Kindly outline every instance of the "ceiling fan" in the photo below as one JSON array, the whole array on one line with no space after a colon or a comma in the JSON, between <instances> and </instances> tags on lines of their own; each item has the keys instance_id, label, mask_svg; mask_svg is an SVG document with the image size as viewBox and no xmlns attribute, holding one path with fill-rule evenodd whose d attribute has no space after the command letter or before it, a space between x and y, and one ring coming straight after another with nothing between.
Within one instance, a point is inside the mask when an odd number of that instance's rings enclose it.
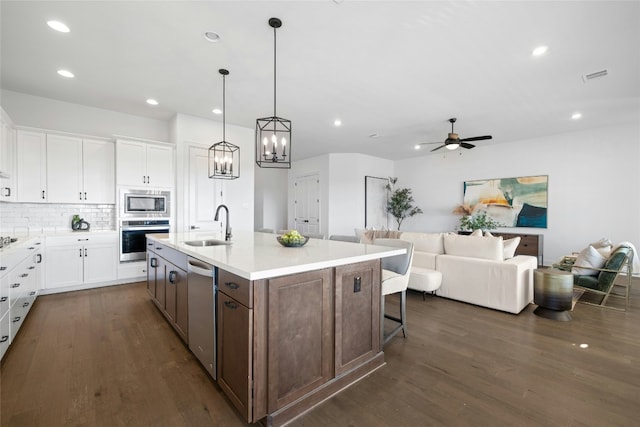
<instances>
[{"instance_id":1,"label":"ceiling fan","mask_svg":"<svg viewBox=\"0 0 640 427\"><path fill-rule=\"evenodd\" d=\"M461 146L462 147L468 149L475 147L475 145L467 143L470 141L475 141L492 139L491 135L478 136L474 137L460 139L457 133L454 133L454 124L457 119L455 118L451 118L448 120L451 124L451 131L446 139L443 143L439 142L435 142L421 143L418 145L435 144L444 144L431 150L432 152L440 149L444 147L451 150L454 150Z\"/></svg>"}]
</instances>

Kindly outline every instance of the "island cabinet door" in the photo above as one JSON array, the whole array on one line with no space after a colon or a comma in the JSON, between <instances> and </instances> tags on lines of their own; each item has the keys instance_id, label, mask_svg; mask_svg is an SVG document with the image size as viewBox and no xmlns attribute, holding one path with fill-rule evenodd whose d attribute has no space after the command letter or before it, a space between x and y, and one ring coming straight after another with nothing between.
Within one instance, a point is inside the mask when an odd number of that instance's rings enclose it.
<instances>
[{"instance_id":1,"label":"island cabinet door","mask_svg":"<svg viewBox=\"0 0 640 427\"><path fill-rule=\"evenodd\" d=\"M165 312L171 324L181 337L183 341L187 342L188 317L187 298L188 300L187 289L187 272L170 263L167 263L166 271L165 292Z\"/></svg>"},{"instance_id":2,"label":"island cabinet door","mask_svg":"<svg viewBox=\"0 0 640 427\"><path fill-rule=\"evenodd\" d=\"M218 384L247 421L251 423L253 404L252 400L251 385L252 339L253 311L225 293L218 292L217 317L217 378Z\"/></svg>"},{"instance_id":3,"label":"island cabinet door","mask_svg":"<svg viewBox=\"0 0 640 427\"><path fill-rule=\"evenodd\" d=\"M337 376L371 359L381 351L380 338L380 260L375 260L349 265L336 267L335 272L335 370Z\"/></svg>"},{"instance_id":4,"label":"island cabinet door","mask_svg":"<svg viewBox=\"0 0 640 427\"><path fill-rule=\"evenodd\" d=\"M267 395L268 413L272 413L310 392L334 377L333 312L333 269L325 269L271 279L267 280L268 298L267 316L268 320L267 336L268 358L267 364L268 378Z\"/></svg>"}]
</instances>

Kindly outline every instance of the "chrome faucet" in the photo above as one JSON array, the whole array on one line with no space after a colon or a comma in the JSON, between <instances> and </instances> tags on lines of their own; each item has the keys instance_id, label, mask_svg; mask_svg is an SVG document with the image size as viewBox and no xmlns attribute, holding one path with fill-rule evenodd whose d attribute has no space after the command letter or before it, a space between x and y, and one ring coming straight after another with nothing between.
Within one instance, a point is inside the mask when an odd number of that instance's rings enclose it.
<instances>
[{"instance_id":1,"label":"chrome faucet","mask_svg":"<svg viewBox=\"0 0 640 427\"><path fill-rule=\"evenodd\" d=\"M220 220L219 219L219 214L221 207L222 209L223 207L226 212L226 218L225 237L225 241L230 241L232 236L231 231L229 216L229 210L227 206L223 204L222 204L217 207L214 219L216 221Z\"/></svg>"}]
</instances>

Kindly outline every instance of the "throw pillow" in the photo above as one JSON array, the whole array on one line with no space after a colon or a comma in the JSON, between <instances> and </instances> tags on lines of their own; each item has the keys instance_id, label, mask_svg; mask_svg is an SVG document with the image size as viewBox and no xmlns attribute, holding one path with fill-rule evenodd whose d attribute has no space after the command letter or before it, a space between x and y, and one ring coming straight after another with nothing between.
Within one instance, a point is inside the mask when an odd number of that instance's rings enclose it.
<instances>
[{"instance_id":1,"label":"throw pillow","mask_svg":"<svg viewBox=\"0 0 640 427\"><path fill-rule=\"evenodd\" d=\"M580 252L571 271L573 274L580 275L589 275L594 276L600 273L598 270L594 270L591 268L602 268L604 265L607 259L592 246L590 246Z\"/></svg>"},{"instance_id":2,"label":"throw pillow","mask_svg":"<svg viewBox=\"0 0 640 427\"><path fill-rule=\"evenodd\" d=\"M484 231L484 236L487 237L495 237L488 231Z\"/></svg>"},{"instance_id":3,"label":"throw pillow","mask_svg":"<svg viewBox=\"0 0 640 427\"><path fill-rule=\"evenodd\" d=\"M482 236L482 230L478 229L474 230L470 235L471 236Z\"/></svg>"},{"instance_id":4,"label":"throw pillow","mask_svg":"<svg viewBox=\"0 0 640 427\"><path fill-rule=\"evenodd\" d=\"M521 237L516 237L511 239L505 240L503 241L504 249L504 258L505 260L513 258L515 256L515 252L521 240Z\"/></svg>"},{"instance_id":5,"label":"throw pillow","mask_svg":"<svg viewBox=\"0 0 640 427\"><path fill-rule=\"evenodd\" d=\"M609 246L610 247L612 246L612 242L609 239L603 238L599 240L590 244L590 246L592 246L596 249L597 249Z\"/></svg>"}]
</instances>

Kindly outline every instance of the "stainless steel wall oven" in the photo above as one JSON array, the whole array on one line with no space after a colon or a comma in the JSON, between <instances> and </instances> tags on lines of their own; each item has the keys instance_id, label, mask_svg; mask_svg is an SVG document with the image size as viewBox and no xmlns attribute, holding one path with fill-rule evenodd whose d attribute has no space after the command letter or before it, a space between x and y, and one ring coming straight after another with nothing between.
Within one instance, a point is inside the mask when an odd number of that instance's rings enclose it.
<instances>
[{"instance_id":1,"label":"stainless steel wall oven","mask_svg":"<svg viewBox=\"0 0 640 427\"><path fill-rule=\"evenodd\" d=\"M137 220L120 220L120 262L146 260L146 234L165 233L169 233L170 229L170 224L168 219L141 219Z\"/></svg>"}]
</instances>

